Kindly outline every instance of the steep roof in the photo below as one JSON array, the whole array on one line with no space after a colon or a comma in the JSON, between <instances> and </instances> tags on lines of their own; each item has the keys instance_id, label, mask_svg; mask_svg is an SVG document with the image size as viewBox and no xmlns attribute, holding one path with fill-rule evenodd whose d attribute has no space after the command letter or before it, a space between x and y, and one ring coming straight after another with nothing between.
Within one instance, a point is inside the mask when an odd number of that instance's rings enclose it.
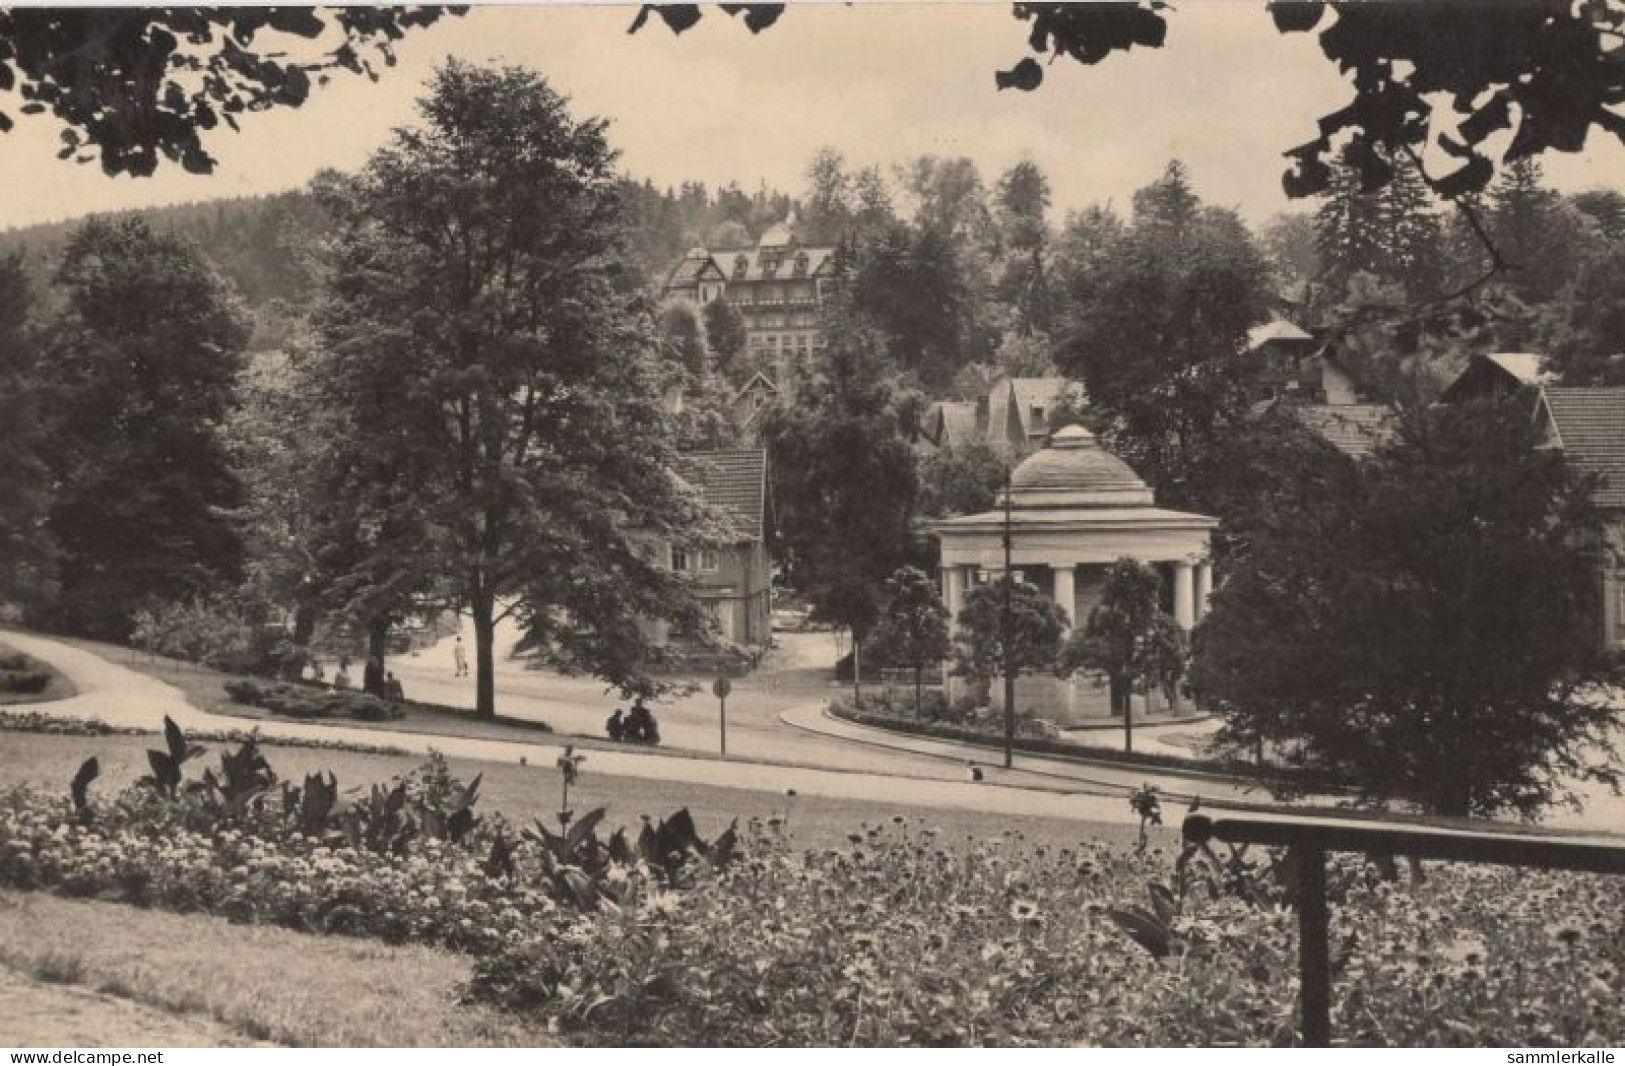
<instances>
[{"instance_id":1,"label":"steep roof","mask_svg":"<svg viewBox=\"0 0 1625 1066\"><path fill-rule=\"evenodd\" d=\"M1554 380L1554 376L1542 369L1543 357L1537 353L1506 353L1490 353L1486 358L1517 380L1520 384L1533 385L1547 384Z\"/></svg>"},{"instance_id":2,"label":"steep roof","mask_svg":"<svg viewBox=\"0 0 1625 1066\"><path fill-rule=\"evenodd\" d=\"M676 265L667 281L667 288L678 288L694 284L704 275L720 276L720 270L712 257L702 249L696 249L691 251Z\"/></svg>"},{"instance_id":3,"label":"steep roof","mask_svg":"<svg viewBox=\"0 0 1625 1066\"><path fill-rule=\"evenodd\" d=\"M785 248L748 248L714 251L712 259L727 282L753 282L787 280L816 276L830 265L835 249L827 246L792 246ZM805 274L796 274L795 269L796 256L804 254L808 259ZM778 264L776 271L769 275L763 261L777 258ZM745 265L742 272L737 265L742 261Z\"/></svg>"},{"instance_id":4,"label":"steep roof","mask_svg":"<svg viewBox=\"0 0 1625 1066\"><path fill-rule=\"evenodd\" d=\"M936 406L941 420L939 446L950 448L967 444L979 439L979 431L977 421L977 404L973 401L944 401Z\"/></svg>"},{"instance_id":5,"label":"steep roof","mask_svg":"<svg viewBox=\"0 0 1625 1066\"><path fill-rule=\"evenodd\" d=\"M1603 480L1593 498L1598 506L1611 509L1625 508L1625 387L1565 387L1547 386L1542 390L1541 401L1555 429L1558 443L1571 462L1584 473L1600 475Z\"/></svg>"},{"instance_id":6,"label":"steep roof","mask_svg":"<svg viewBox=\"0 0 1625 1066\"><path fill-rule=\"evenodd\" d=\"M683 454L682 476L698 487L705 503L728 518L737 535L748 540L762 540L765 528L767 452L763 449L731 449L719 451L691 452Z\"/></svg>"},{"instance_id":7,"label":"steep roof","mask_svg":"<svg viewBox=\"0 0 1625 1066\"><path fill-rule=\"evenodd\" d=\"M1034 423L1030 413L1034 407L1043 408L1046 414L1064 399L1072 384L1069 379L1062 377L1042 377L1038 378L1009 378L1011 390L1016 404L1016 416L1025 434L1029 437L1047 432L1047 425Z\"/></svg>"},{"instance_id":8,"label":"steep roof","mask_svg":"<svg viewBox=\"0 0 1625 1066\"><path fill-rule=\"evenodd\" d=\"M1311 405L1282 405L1280 409L1294 416L1309 429L1340 451L1354 458L1365 458L1393 432L1393 410L1385 405L1371 404Z\"/></svg>"},{"instance_id":9,"label":"steep roof","mask_svg":"<svg viewBox=\"0 0 1625 1066\"><path fill-rule=\"evenodd\" d=\"M1298 343L1312 341L1314 337L1295 324L1279 316L1274 316L1267 322L1254 327L1247 334L1247 352L1255 351L1271 342L1281 341Z\"/></svg>"}]
</instances>

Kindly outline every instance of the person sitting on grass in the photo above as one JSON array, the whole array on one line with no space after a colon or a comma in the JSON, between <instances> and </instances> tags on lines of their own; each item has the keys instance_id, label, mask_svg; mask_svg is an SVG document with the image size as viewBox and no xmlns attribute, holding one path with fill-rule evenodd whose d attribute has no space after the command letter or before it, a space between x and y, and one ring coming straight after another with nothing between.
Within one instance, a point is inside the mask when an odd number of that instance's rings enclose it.
<instances>
[{"instance_id":1,"label":"person sitting on grass","mask_svg":"<svg viewBox=\"0 0 1625 1066\"><path fill-rule=\"evenodd\" d=\"M626 720L621 709L618 706L605 722L606 735L613 741L619 742L626 739Z\"/></svg>"},{"instance_id":2,"label":"person sitting on grass","mask_svg":"<svg viewBox=\"0 0 1625 1066\"><path fill-rule=\"evenodd\" d=\"M626 740L637 743L659 744L660 738L657 721L640 696L635 701L625 723L624 736Z\"/></svg>"},{"instance_id":3,"label":"person sitting on grass","mask_svg":"<svg viewBox=\"0 0 1625 1066\"><path fill-rule=\"evenodd\" d=\"M384 691L385 698L392 702L404 702L404 691L401 683L391 671L386 676Z\"/></svg>"}]
</instances>

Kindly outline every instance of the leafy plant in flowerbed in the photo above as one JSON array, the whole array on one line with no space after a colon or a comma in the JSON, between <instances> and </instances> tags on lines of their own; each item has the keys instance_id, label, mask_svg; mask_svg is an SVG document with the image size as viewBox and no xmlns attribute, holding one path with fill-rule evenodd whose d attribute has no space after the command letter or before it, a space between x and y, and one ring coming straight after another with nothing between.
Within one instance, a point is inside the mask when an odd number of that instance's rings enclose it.
<instances>
[{"instance_id":1,"label":"leafy plant in flowerbed","mask_svg":"<svg viewBox=\"0 0 1625 1066\"><path fill-rule=\"evenodd\" d=\"M265 709L282 716L306 719L345 717L363 721L397 720L404 717L404 709L395 703L360 692L319 688L305 684L247 679L236 679L223 684L227 694L236 702Z\"/></svg>"},{"instance_id":2,"label":"leafy plant in flowerbed","mask_svg":"<svg viewBox=\"0 0 1625 1066\"><path fill-rule=\"evenodd\" d=\"M543 834L515 834L501 817L476 814L479 779L463 784L438 755L409 775L355 797L341 791L332 773L307 775L301 784L279 781L253 739L220 754L219 763L190 778L184 769L202 754L173 723L166 721L165 745L148 753L152 774L107 801L90 794L99 766L87 759L62 799L22 787L0 795L0 885L43 889L184 911L219 913L241 920L486 951L511 941L555 934L579 909L603 904L633 905L647 892L666 891L683 865L709 866L732 857L732 835L713 845L699 840L685 814L668 822L687 826L689 833L651 829L656 844L640 848L619 835L605 843L595 833L604 812L593 811L572 826L563 845Z\"/></svg>"}]
</instances>

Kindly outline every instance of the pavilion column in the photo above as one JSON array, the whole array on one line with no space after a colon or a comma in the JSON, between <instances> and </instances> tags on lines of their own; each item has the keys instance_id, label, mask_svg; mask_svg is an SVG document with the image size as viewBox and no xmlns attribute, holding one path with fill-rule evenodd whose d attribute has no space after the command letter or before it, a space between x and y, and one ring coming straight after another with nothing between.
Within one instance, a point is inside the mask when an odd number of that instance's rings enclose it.
<instances>
[{"instance_id":1,"label":"pavilion column","mask_svg":"<svg viewBox=\"0 0 1625 1066\"><path fill-rule=\"evenodd\" d=\"M1194 566L1190 562L1180 561L1175 564L1173 597L1174 615L1177 624L1183 629L1189 631L1195 626L1195 597L1193 577Z\"/></svg>"},{"instance_id":2,"label":"pavilion column","mask_svg":"<svg viewBox=\"0 0 1625 1066\"><path fill-rule=\"evenodd\" d=\"M963 568L958 566L945 566L941 568L943 602L949 613L950 628L957 619L963 600L965 581L965 573Z\"/></svg>"},{"instance_id":3,"label":"pavilion column","mask_svg":"<svg viewBox=\"0 0 1625 1066\"><path fill-rule=\"evenodd\" d=\"M1210 562L1205 561L1197 564L1195 572L1195 619L1199 622L1207 615L1212 592L1212 566Z\"/></svg>"},{"instance_id":4,"label":"pavilion column","mask_svg":"<svg viewBox=\"0 0 1625 1066\"><path fill-rule=\"evenodd\" d=\"M1076 625L1078 621L1076 617L1075 568L1072 564L1052 564L1051 568L1053 579L1054 599L1065 611L1070 625Z\"/></svg>"}]
</instances>

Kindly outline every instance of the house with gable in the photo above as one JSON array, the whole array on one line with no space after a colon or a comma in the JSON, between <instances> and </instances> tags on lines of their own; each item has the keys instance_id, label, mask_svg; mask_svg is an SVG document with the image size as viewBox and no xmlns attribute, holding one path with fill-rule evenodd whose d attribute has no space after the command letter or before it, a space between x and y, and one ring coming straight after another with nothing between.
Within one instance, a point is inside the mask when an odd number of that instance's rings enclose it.
<instances>
[{"instance_id":1,"label":"house with gable","mask_svg":"<svg viewBox=\"0 0 1625 1066\"><path fill-rule=\"evenodd\" d=\"M1598 576L1597 637L1605 649L1625 651L1625 387L1570 387L1545 385L1537 392L1535 416L1548 446L1561 450L1567 461L1582 473L1598 478L1592 499L1604 517L1604 538L1613 551L1604 555Z\"/></svg>"},{"instance_id":2,"label":"house with gable","mask_svg":"<svg viewBox=\"0 0 1625 1066\"><path fill-rule=\"evenodd\" d=\"M1064 377L1014 378L1002 375L989 384L985 392L972 400L935 401L928 407L915 441L916 450L924 454L961 449L972 444L985 444L1002 453L1022 457L1044 446L1049 436L1051 416L1062 407L1082 407L1083 401L1081 386Z\"/></svg>"},{"instance_id":3,"label":"house with gable","mask_svg":"<svg viewBox=\"0 0 1625 1066\"><path fill-rule=\"evenodd\" d=\"M724 518L728 534L721 543L699 546L664 545L666 565L689 580L693 592L711 614L721 640L737 645L765 648L770 642L771 564L767 548L770 503L767 452L757 447L683 454L679 475L698 490L705 504ZM654 638L657 643L684 644L684 634L672 633L657 624Z\"/></svg>"}]
</instances>

